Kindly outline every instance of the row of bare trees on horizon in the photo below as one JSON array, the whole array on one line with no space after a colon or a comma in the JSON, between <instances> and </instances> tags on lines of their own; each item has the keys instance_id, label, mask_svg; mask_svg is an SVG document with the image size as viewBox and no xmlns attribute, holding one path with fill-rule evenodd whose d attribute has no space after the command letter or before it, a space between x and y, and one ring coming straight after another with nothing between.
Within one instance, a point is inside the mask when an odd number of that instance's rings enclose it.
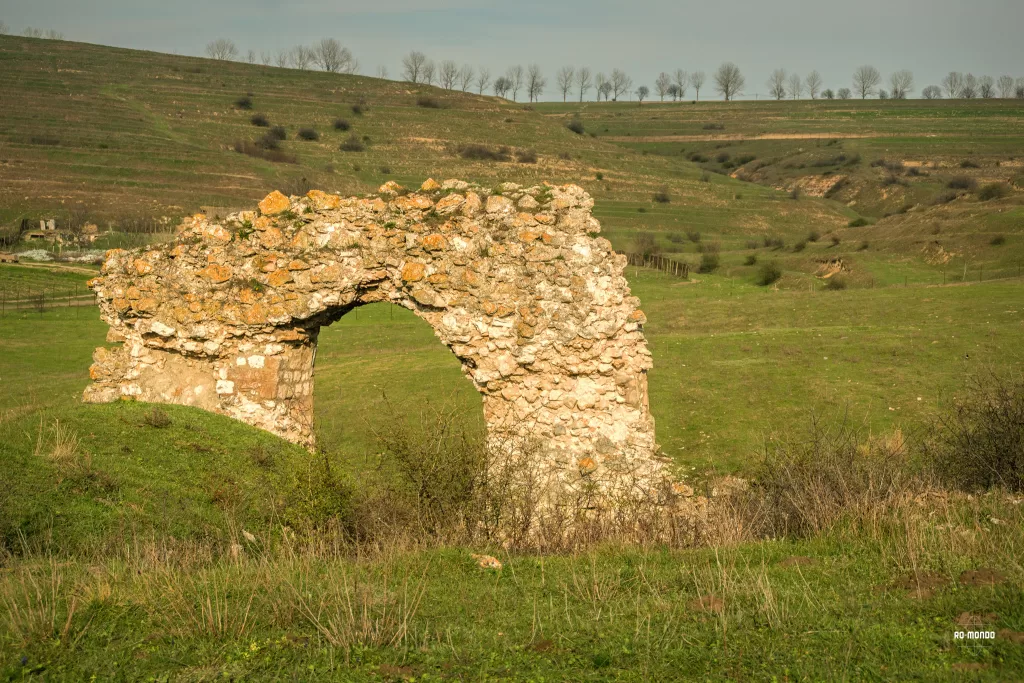
<instances>
[{"instance_id":1,"label":"row of bare trees on horizon","mask_svg":"<svg viewBox=\"0 0 1024 683\"><path fill-rule=\"evenodd\" d=\"M436 63L420 51L412 51L402 58L401 80L416 84L436 85L445 89L482 94L490 90L497 96L517 101L522 92L530 103L538 101L549 84L539 65L515 65L493 78L490 69L446 60ZM773 70L766 83L769 97L776 99L840 99L877 97L883 99L907 99L915 90L913 73L905 69L892 72L883 88L883 76L874 66L864 65L853 71L852 88L825 88L821 74L815 69L805 76L781 68ZM350 50L334 38L325 38L310 46L300 46L276 52L249 50L243 55L233 40L219 37L206 45L206 56L219 60L242 60L252 64L309 70L315 68L331 73L356 74L361 66ZM555 74L555 87L565 103L571 97L582 102L593 92L596 101L615 101L635 95L640 104L653 94L643 83L634 89L633 79L617 67L609 73L591 71L589 67L563 66ZM923 99L1024 98L1024 78L977 76L970 73L951 72L937 85L928 85L920 92ZM691 88L697 101L709 79L704 71L662 71L654 81L654 94L661 99L684 100ZM739 67L726 61L710 76L715 90L726 101L743 94L746 80ZM63 39L63 33L28 27L22 35L35 38ZM382 65L375 74L378 78L389 79L388 69ZM9 27L0 20L0 35L10 32Z\"/></svg>"}]
</instances>

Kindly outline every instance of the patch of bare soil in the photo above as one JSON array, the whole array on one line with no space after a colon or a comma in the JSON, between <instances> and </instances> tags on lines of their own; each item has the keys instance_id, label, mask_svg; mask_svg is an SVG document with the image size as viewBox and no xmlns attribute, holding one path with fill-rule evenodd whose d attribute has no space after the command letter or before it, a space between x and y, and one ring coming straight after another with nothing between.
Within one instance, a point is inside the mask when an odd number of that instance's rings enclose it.
<instances>
[{"instance_id":1,"label":"patch of bare soil","mask_svg":"<svg viewBox=\"0 0 1024 683\"><path fill-rule=\"evenodd\" d=\"M997 632L997 636L1001 639L1017 644L1024 644L1024 632L1014 631L1007 629L1002 629Z\"/></svg>"},{"instance_id":2,"label":"patch of bare soil","mask_svg":"<svg viewBox=\"0 0 1024 683\"><path fill-rule=\"evenodd\" d=\"M842 258L837 257L821 262L815 273L817 277L824 279L830 278L838 274L843 273L850 272L851 269L845 263Z\"/></svg>"},{"instance_id":3,"label":"patch of bare soil","mask_svg":"<svg viewBox=\"0 0 1024 683\"><path fill-rule=\"evenodd\" d=\"M387 680L407 680L413 678L415 673L411 666L399 666L388 664L381 664L378 668L378 673Z\"/></svg>"},{"instance_id":4,"label":"patch of bare soil","mask_svg":"<svg viewBox=\"0 0 1024 683\"><path fill-rule=\"evenodd\" d=\"M791 556L784 559L778 563L778 566L783 567L791 567L810 566L816 564L817 561L813 558L805 556Z\"/></svg>"},{"instance_id":5,"label":"patch of bare soil","mask_svg":"<svg viewBox=\"0 0 1024 683\"><path fill-rule=\"evenodd\" d=\"M983 568L975 570L968 570L961 573L959 580L961 585L972 587L983 586L994 586L1005 582L1006 578L1001 572L988 568Z\"/></svg>"},{"instance_id":6,"label":"patch of bare soil","mask_svg":"<svg viewBox=\"0 0 1024 683\"><path fill-rule=\"evenodd\" d=\"M809 176L799 179L796 183L796 187L799 187L802 193L808 196L820 198L824 197L838 184L845 181L846 176L839 175L837 176Z\"/></svg>"},{"instance_id":7,"label":"patch of bare soil","mask_svg":"<svg viewBox=\"0 0 1024 683\"><path fill-rule=\"evenodd\" d=\"M945 250L938 241L934 241L922 248L926 262L932 265L939 265L948 263L959 255L958 253Z\"/></svg>"},{"instance_id":8,"label":"patch of bare soil","mask_svg":"<svg viewBox=\"0 0 1024 683\"><path fill-rule=\"evenodd\" d=\"M717 613L722 613L725 608L724 600L714 595L705 595L690 601L688 604L690 610L708 613L712 612Z\"/></svg>"},{"instance_id":9,"label":"patch of bare soil","mask_svg":"<svg viewBox=\"0 0 1024 683\"><path fill-rule=\"evenodd\" d=\"M541 653L551 651L554 647L554 642L549 639L543 639L534 642L527 646L526 649L532 652Z\"/></svg>"},{"instance_id":10,"label":"patch of bare soil","mask_svg":"<svg viewBox=\"0 0 1024 683\"><path fill-rule=\"evenodd\" d=\"M906 591L908 597L919 599L927 599L933 596L936 591L949 585L950 581L948 577L940 573L924 571L926 572L912 572L902 576L889 585L888 589Z\"/></svg>"}]
</instances>

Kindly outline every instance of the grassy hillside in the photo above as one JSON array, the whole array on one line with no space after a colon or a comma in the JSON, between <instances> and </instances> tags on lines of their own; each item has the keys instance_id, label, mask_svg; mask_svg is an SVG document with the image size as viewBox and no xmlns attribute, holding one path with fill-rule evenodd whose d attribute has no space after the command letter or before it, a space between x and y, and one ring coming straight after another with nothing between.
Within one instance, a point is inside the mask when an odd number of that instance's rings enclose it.
<instances>
[{"instance_id":1,"label":"grassy hillside","mask_svg":"<svg viewBox=\"0 0 1024 683\"><path fill-rule=\"evenodd\" d=\"M839 509L812 530L757 535L738 518L693 520L693 539L668 546L604 544L556 555L508 552L498 544L449 545L426 529L378 530L358 543L337 529L382 475L382 443L376 436L436 405L454 406L464 429L481 427L480 399L426 324L405 310L377 304L357 309L320 334L314 402L321 450L314 455L227 418L175 406L80 404L92 351L107 342L95 308L59 307L39 312L29 303L0 313L0 675L62 679L547 680L797 679L1016 680L1024 676L1024 522L1019 494L903 489L878 500L886 479L864 480L817 457L807 465L817 503ZM973 375L1018 375L1023 362L1022 206L1013 164L1020 156L1019 108L1007 103L755 103L538 105L534 107L390 82L0 35L0 97L19 106L0 108L0 222L80 211L110 221L249 205L274 187L299 192L306 184L344 192L367 192L388 178L415 185L427 177L579 183L594 195L603 230L621 250L648 232L662 250L695 266L690 280L629 266L630 287L641 299L654 366L648 379L659 444L698 491L726 472L758 480L764 449L788 440L804 445L811 416L860 428L861 440L842 462L930 435ZM0 264L0 297L79 292L94 269ZM288 129L280 150L296 163L277 163L233 151L235 141L255 141L268 131L249 122L256 113ZM510 161L465 160L458 150L468 144L509 147ZM945 204L932 201L955 174L978 183ZM850 180L833 198L810 196L816 184L839 174ZM865 486L865 504L844 503L831 486ZM1009 195L983 201L980 186L1007 180ZM497 555L504 569L481 570L469 553ZM983 642L959 640L955 633L974 629L1000 634ZM756 284L766 263L778 266L782 277L766 286ZM353 133L366 148L359 153L338 148ZM708 253L719 254L717 268L695 272ZM317 142L295 138L303 125L318 130ZM835 277L823 279L822 262L841 263ZM538 153L536 164L515 160L527 149ZM584 135L565 127L578 112ZM370 498L383 516L393 501Z\"/></svg>"}]
</instances>

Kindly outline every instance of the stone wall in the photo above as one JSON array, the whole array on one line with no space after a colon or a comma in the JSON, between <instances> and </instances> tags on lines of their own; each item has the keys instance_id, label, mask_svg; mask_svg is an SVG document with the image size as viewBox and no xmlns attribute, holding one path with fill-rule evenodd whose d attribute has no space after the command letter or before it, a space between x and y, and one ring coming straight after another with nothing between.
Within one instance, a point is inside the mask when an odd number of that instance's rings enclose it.
<instances>
[{"instance_id":1,"label":"stone wall","mask_svg":"<svg viewBox=\"0 0 1024 683\"><path fill-rule=\"evenodd\" d=\"M506 444L534 443L545 470L556 476L629 471L646 478L661 474L646 390L651 359L642 330L645 319L622 274L626 258L614 253L591 214L593 199L574 185L523 188L508 182L492 192L453 179L440 184L428 179L416 193L389 182L374 196L344 198L314 190L304 197L267 196L256 211L242 212L217 222L199 214L182 222L174 243L147 250L108 252L101 276L91 281L116 348L96 350L85 401L107 402L125 398L188 405L231 416L305 446L312 446L314 360L318 331L358 305L386 301L409 308L431 325L439 339L461 360L463 371L483 396L485 419L492 440Z\"/></svg>"}]
</instances>

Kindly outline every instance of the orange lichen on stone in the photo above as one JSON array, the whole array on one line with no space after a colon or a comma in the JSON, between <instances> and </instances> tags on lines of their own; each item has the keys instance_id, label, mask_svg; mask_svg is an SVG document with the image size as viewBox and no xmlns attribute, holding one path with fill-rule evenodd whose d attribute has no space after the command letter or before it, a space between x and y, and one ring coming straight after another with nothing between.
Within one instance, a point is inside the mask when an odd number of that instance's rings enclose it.
<instances>
[{"instance_id":1,"label":"orange lichen on stone","mask_svg":"<svg viewBox=\"0 0 1024 683\"><path fill-rule=\"evenodd\" d=\"M426 236L422 239L422 247L428 251L437 251L447 249L448 243L444 236L440 234L435 233Z\"/></svg>"},{"instance_id":2,"label":"orange lichen on stone","mask_svg":"<svg viewBox=\"0 0 1024 683\"><path fill-rule=\"evenodd\" d=\"M266 196L259 204L259 208L261 213L266 216L276 215L282 213L290 208L290 199L276 190Z\"/></svg>"},{"instance_id":3,"label":"orange lichen on stone","mask_svg":"<svg viewBox=\"0 0 1024 683\"><path fill-rule=\"evenodd\" d=\"M232 270L229 266L217 264L210 264L199 272L200 275L213 283L222 283L228 281L232 275Z\"/></svg>"},{"instance_id":4,"label":"orange lichen on stone","mask_svg":"<svg viewBox=\"0 0 1024 683\"><path fill-rule=\"evenodd\" d=\"M425 265L422 263L410 261L403 266L401 274L402 280L406 282L415 282L423 279L425 272Z\"/></svg>"}]
</instances>

